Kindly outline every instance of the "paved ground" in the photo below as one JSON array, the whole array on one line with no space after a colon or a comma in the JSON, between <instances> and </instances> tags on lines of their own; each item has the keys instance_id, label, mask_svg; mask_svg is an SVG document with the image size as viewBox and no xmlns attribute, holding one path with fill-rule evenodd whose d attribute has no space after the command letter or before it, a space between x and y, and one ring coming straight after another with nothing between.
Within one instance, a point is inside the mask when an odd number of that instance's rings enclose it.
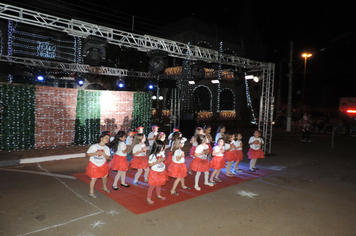
<instances>
[{"instance_id":1,"label":"paved ground","mask_svg":"<svg viewBox=\"0 0 356 236\"><path fill-rule=\"evenodd\" d=\"M350 137L335 136L334 148L331 148L331 134L312 135L313 142L307 143L301 142L299 132L286 133L275 129L272 151L275 155L258 161L257 165L261 168L275 171L271 175L239 184L196 198L141 215L135 215L99 192L97 199L87 198L88 186L80 181L70 178L70 174L84 171L88 161L86 158L81 158L59 161L1 167L0 172L0 235L168 235L284 235L351 235L355 235L356 229L355 221L356 217L356 179L355 175L356 153L356 140ZM243 132L246 154L248 137L251 133L251 129ZM245 158L242 164L246 168L249 160ZM166 197L173 197L166 193ZM56 155L60 154L57 148Z\"/></svg>"}]
</instances>

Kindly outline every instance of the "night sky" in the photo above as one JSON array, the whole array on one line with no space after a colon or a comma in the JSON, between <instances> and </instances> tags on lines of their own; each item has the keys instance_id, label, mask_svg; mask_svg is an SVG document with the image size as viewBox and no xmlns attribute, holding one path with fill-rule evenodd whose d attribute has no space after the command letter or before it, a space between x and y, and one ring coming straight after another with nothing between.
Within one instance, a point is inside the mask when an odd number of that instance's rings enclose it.
<instances>
[{"instance_id":1,"label":"night sky","mask_svg":"<svg viewBox=\"0 0 356 236\"><path fill-rule=\"evenodd\" d=\"M193 16L199 19L213 23L221 27L237 31L243 21L246 29L260 33L262 41L268 52L267 60L276 63L276 82L282 77L282 95L286 98L287 75L290 40L294 42L294 85L294 92L300 90L300 82L303 76L303 65L304 59L299 55L306 50L314 54L312 58L308 59L307 68L306 83L309 105L328 108L338 108L338 97L356 97L355 54L355 44L356 40L355 31L356 26L354 16L356 8L356 1L308 1L219 1L213 4L209 3L199 4L192 1L177 1L158 4L151 1L112 1L104 0L92 2L81 0L77 1L59 0L33 0L29 1L2 1L2 2L47 13L64 17L82 18L95 23L99 21L106 22L118 29L131 30L134 15L134 26L135 32L142 34L167 23L176 21L185 17ZM55 13L49 5L56 5ZM292 99L299 100L298 96Z\"/></svg>"}]
</instances>

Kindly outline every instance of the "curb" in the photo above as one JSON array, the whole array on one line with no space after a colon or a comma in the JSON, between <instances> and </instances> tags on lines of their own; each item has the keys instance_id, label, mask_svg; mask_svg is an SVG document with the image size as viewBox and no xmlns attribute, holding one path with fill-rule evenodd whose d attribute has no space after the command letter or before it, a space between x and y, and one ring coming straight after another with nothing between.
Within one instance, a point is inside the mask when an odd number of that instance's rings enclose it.
<instances>
[{"instance_id":1,"label":"curb","mask_svg":"<svg viewBox=\"0 0 356 236\"><path fill-rule=\"evenodd\" d=\"M75 154L57 155L52 156L38 157L32 158L28 158L16 160L8 160L0 161L0 166L9 166L21 164L27 164L43 162L50 161L55 161L68 159L77 158L81 158L86 156L86 154L84 153L79 153Z\"/></svg>"}]
</instances>

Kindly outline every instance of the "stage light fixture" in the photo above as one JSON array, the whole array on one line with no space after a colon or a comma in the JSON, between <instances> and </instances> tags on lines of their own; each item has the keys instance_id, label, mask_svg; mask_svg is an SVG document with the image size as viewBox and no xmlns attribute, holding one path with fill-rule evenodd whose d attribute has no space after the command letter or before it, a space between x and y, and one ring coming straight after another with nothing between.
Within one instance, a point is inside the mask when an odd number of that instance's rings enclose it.
<instances>
[{"instance_id":1,"label":"stage light fixture","mask_svg":"<svg viewBox=\"0 0 356 236\"><path fill-rule=\"evenodd\" d=\"M195 81L188 81L189 84L194 85L195 83Z\"/></svg>"},{"instance_id":2,"label":"stage light fixture","mask_svg":"<svg viewBox=\"0 0 356 236\"><path fill-rule=\"evenodd\" d=\"M83 86L85 82L85 76L79 73L75 73L74 75L74 79L76 83L80 86Z\"/></svg>"},{"instance_id":3,"label":"stage light fixture","mask_svg":"<svg viewBox=\"0 0 356 236\"><path fill-rule=\"evenodd\" d=\"M154 87L154 85L150 84L149 83L148 87L151 91Z\"/></svg>"},{"instance_id":4,"label":"stage light fixture","mask_svg":"<svg viewBox=\"0 0 356 236\"><path fill-rule=\"evenodd\" d=\"M164 52L160 50L153 50L147 53L150 58L149 63L149 71L154 74L157 74L161 72L165 69L165 65L163 59L163 57L167 56L167 53Z\"/></svg>"},{"instance_id":5,"label":"stage light fixture","mask_svg":"<svg viewBox=\"0 0 356 236\"><path fill-rule=\"evenodd\" d=\"M214 84L219 84L221 82L218 80L211 80L211 83Z\"/></svg>"},{"instance_id":6,"label":"stage light fixture","mask_svg":"<svg viewBox=\"0 0 356 236\"><path fill-rule=\"evenodd\" d=\"M106 58L106 39L105 39L95 36L89 35L85 40L84 45L82 49L82 55L85 63L86 63L92 66L96 66L100 65L101 62L105 62Z\"/></svg>"},{"instance_id":7,"label":"stage light fixture","mask_svg":"<svg viewBox=\"0 0 356 236\"><path fill-rule=\"evenodd\" d=\"M120 78L118 79L116 79L116 83L117 87L121 89L125 88L125 80Z\"/></svg>"},{"instance_id":8,"label":"stage light fixture","mask_svg":"<svg viewBox=\"0 0 356 236\"><path fill-rule=\"evenodd\" d=\"M44 76L40 75L38 76L37 77L37 81L42 82L44 81Z\"/></svg>"}]
</instances>

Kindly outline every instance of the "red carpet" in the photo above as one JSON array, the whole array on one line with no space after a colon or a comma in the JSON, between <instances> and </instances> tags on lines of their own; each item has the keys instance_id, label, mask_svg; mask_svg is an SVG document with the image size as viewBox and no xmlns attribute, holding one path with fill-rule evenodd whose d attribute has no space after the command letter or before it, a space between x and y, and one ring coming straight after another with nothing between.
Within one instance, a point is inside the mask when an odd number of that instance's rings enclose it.
<instances>
[{"instance_id":1,"label":"red carpet","mask_svg":"<svg viewBox=\"0 0 356 236\"><path fill-rule=\"evenodd\" d=\"M248 169L243 169L243 172L238 174L231 178L225 176L225 168L219 176L222 181L212 187L204 185L204 173L200 177L199 186L201 187L201 191L196 191L194 188L194 181L195 171L192 175L188 175L185 179L185 184L191 188L191 190L184 190L180 188L180 182L176 190L179 194L178 196L172 195L169 193L175 180L174 178L170 178L166 185L162 187L162 191L161 195L166 197L168 199L164 201L156 198L155 189L152 195L153 205L149 205L146 201L146 197L148 188L148 184L144 182L143 173L139 179L139 186L133 186L133 180L136 170L131 170L131 168L126 177L126 183L132 186L128 188L122 187L120 186L120 179L118 184L119 190L115 192L111 187L116 173L113 173L110 169L110 175L108 178L107 188L111 190L111 193L107 193L101 190L102 186L102 182L100 178L95 185L96 191L99 191L134 213L139 214L145 213L151 211L177 203L215 191L233 185L241 183L245 181L267 175L272 174L270 171L259 170L255 172L249 172ZM83 173L78 173L72 175L89 185L90 178ZM100 198L95 199L100 201Z\"/></svg>"}]
</instances>

